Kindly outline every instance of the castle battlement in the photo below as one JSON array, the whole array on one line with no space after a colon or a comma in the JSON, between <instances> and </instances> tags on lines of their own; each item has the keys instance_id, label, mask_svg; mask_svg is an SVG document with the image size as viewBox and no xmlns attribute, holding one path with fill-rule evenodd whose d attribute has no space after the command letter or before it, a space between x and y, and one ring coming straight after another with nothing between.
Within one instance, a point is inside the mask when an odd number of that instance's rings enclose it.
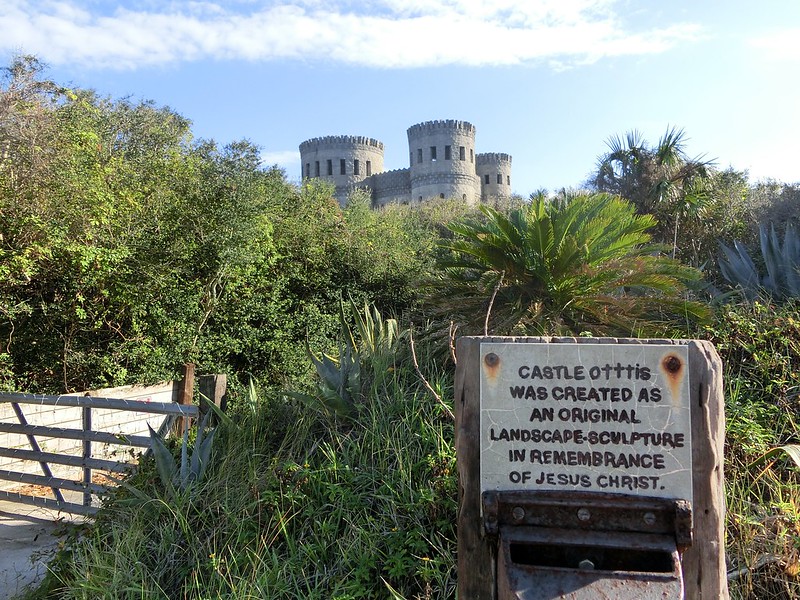
<instances>
[{"instance_id":1,"label":"castle battlement","mask_svg":"<svg viewBox=\"0 0 800 600\"><path fill-rule=\"evenodd\" d=\"M310 150L315 147L336 148L345 148L353 146L370 146L376 148L382 152L384 148L383 143L375 139L364 136L357 136L340 135L336 136L325 136L313 138L305 141L300 145L301 154L306 150Z\"/></svg>"},{"instance_id":2,"label":"castle battlement","mask_svg":"<svg viewBox=\"0 0 800 600\"><path fill-rule=\"evenodd\" d=\"M383 171L384 143L370 137L345 135L316 137L302 142L300 146L303 179L320 178L335 184L335 196L342 206L346 205L348 196L354 189L366 189L370 191L374 207L394 202L415 204L433 198L458 198L471 205L492 198L511 195L511 156L504 153L475 153L475 126L466 121L451 119L426 121L407 128L409 168Z\"/></svg>"},{"instance_id":3,"label":"castle battlement","mask_svg":"<svg viewBox=\"0 0 800 600\"><path fill-rule=\"evenodd\" d=\"M475 127L470 123L466 121L449 119L447 120L434 120L428 121L414 125L408 128L407 132L409 136L425 135L443 130L460 130L472 135L474 135Z\"/></svg>"},{"instance_id":4,"label":"castle battlement","mask_svg":"<svg viewBox=\"0 0 800 600\"><path fill-rule=\"evenodd\" d=\"M509 163L512 161L512 157L508 154L504 153L496 153L492 152L490 153L481 153L476 155L476 164L478 165L497 164L506 162Z\"/></svg>"}]
</instances>

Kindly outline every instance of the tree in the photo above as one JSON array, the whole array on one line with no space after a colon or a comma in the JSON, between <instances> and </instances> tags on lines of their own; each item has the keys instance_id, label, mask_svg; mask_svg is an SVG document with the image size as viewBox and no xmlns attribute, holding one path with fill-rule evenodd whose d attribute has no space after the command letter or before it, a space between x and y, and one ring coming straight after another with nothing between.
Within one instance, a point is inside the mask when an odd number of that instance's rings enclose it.
<instances>
[{"instance_id":1,"label":"tree","mask_svg":"<svg viewBox=\"0 0 800 600\"><path fill-rule=\"evenodd\" d=\"M434 298L441 315L448 314L478 329L485 318L495 332L502 334L575 334L585 331L603 335L626 335L664 331L671 325L705 317L703 305L686 300L687 285L699 280L699 272L659 253L648 232L656 223L651 215L637 215L633 204L608 194L565 193L562 197L548 199L541 195L533 198L530 204L505 215L487 206L481 208L485 220L467 220L450 225L457 238L442 243L452 253L440 262L442 277L434 283Z\"/></svg>"},{"instance_id":2,"label":"tree","mask_svg":"<svg viewBox=\"0 0 800 600\"><path fill-rule=\"evenodd\" d=\"M712 184L713 163L700 157L690 158L685 151L685 135L683 130L670 126L654 148L649 146L638 131L628 132L624 138L617 136L610 138L607 143L609 150L598 159L597 170L589 183L595 190L618 195L632 202L640 214L653 214L658 221L653 234L657 241L671 245L673 257L678 256L692 238L679 235L684 223L700 221L716 200ZM697 253L690 250L683 253L695 266L699 266ZM710 249L709 255L713 255L715 247Z\"/></svg>"}]
</instances>

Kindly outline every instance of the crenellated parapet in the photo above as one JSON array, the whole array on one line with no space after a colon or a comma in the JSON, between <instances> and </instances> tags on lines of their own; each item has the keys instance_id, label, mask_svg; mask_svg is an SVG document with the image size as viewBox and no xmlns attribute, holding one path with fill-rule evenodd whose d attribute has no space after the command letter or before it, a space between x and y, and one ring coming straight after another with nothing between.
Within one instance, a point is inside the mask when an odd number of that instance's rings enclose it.
<instances>
[{"instance_id":1,"label":"crenellated parapet","mask_svg":"<svg viewBox=\"0 0 800 600\"><path fill-rule=\"evenodd\" d=\"M347 150L357 146L365 146L374 147L382 153L384 149L384 144L376 139L364 136L339 135L337 136L330 136L316 137L305 141L300 144L300 152L309 151L319 148L332 148L336 149Z\"/></svg>"},{"instance_id":2,"label":"crenellated parapet","mask_svg":"<svg viewBox=\"0 0 800 600\"><path fill-rule=\"evenodd\" d=\"M476 156L476 164L480 166L490 164L495 165L507 162L507 163L511 163L512 159L511 155L504 153L489 152L491 153L481 153Z\"/></svg>"},{"instance_id":3,"label":"crenellated parapet","mask_svg":"<svg viewBox=\"0 0 800 600\"><path fill-rule=\"evenodd\" d=\"M444 130L449 132L455 130L460 131L468 135L474 136L476 131L474 125L466 121L449 119L447 120L433 120L420 123L409 127L407 131L409 136L431 135Z\"/></svg>"}]
</instances>

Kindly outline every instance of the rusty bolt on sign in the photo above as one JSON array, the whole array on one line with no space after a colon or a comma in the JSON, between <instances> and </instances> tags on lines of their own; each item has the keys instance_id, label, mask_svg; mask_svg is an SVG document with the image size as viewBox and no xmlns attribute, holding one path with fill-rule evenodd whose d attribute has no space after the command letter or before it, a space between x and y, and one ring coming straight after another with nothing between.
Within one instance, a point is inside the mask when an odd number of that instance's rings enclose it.
<instances>
[{"instance_id":1,"label":"rusty bolt on sign","mask_svg":"<svg viewBox=\"0 0 800 600\"><path fill-rule=\"evenodd\" d=\"M525 515L525 510L521 507L518 506L513 508L512 512L512 516L515 521L520 522L524 519Z\"/></svg>"},{"instance_id":2,"label":"rusty bolt on sign","mask_svg":"<svg viewBox=\"0 0 800 600\"><path fill-rule=\"evenodd\" d=\"M591 515L590 511L586 508L580 508L577 512L577 516L579 520L585 522L590 520L591 519Z\"/></svg>"},{"instance_id":3,"label":"rusty bolt on sign","mask_svg":"<svg viewBox=\"0 0 800 600\"><path fill-rule=\"evenodd\" d=\"M644 515L644 523L650 526L654 525L656 521L656 517L654 513L650 512L646 512Z\"/></svg>"}]
</instances>

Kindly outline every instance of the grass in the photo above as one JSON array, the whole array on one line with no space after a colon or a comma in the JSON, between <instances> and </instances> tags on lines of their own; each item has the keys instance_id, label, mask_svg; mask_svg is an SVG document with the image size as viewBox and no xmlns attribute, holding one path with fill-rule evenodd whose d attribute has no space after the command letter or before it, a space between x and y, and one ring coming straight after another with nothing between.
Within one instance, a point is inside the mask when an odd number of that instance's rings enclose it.
<instances>
[{"instance_id":1,"label":"grass","mask_svg":"<svg viewBox=\"0 0 800 600\"><path fill-rule=\"evenodd\" d=\"M28 598L213 599L332 599L385 598L393 600L455 599L457 490L453 422L412 370L406 348L362 367L361 390L350 418L340 418L280 393L251 391L235 400L231 421L219 425L211 467L196 491L170 499L152 463L145 463L130 484L139 491L138 496L123 488L76 543L66 545L54 559L47 582ZM714 342L724 361L727 423L726 456L727 525L726 550L731 598L769 600L800 598L800 471L789 455L773 449L800 440L796 419L800 402L800 331L795 326L796 307L740 306L725 308L704 335ZM422 370L443 398L452 398L452 373L420 347Z\"/></svg>"},{"instance_id":2,"label":"grass","mask_svg":"<svg viewBox=\"0 0 800 600\"><path fill-rule=\"evenodd\" d=\"M452 598L455 593L455 550L456 479L452 421L410 369L389 367L385 376L367 381L353 419L337 420L278 394L262 393L241 399L230 423L219 425L212 464L201 485L190 494L167 495L153 464L145 464L130 484L138 493L122 489L84 533L82 541L64 550L51 565L51 574L35 598L237 598L348 599L398 597L409 599ZM453 375L431 363L425 365L434 385L447 393Z\"/></svg>"}]
</instances>

